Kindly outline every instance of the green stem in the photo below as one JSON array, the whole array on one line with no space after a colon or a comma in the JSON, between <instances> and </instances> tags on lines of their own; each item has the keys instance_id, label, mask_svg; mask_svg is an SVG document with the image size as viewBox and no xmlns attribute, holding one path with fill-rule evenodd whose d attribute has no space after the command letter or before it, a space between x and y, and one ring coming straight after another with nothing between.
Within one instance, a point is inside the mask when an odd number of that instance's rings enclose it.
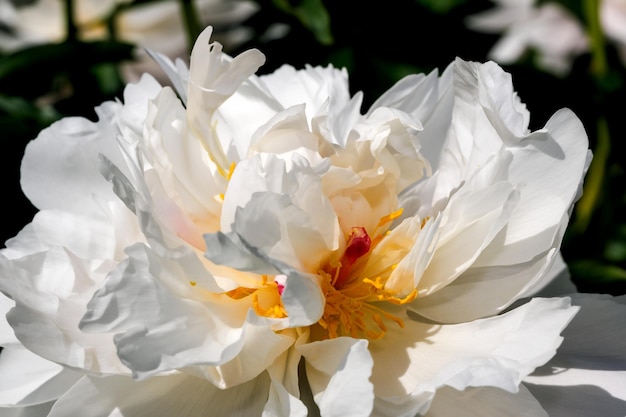
<instances>
[{"instance_id":1,"label":"green stem","mask_svg":"<svg viewBox=\"0 0 626 417\"><path fill-rule=\"evenodd\" d=\"M584 0L584 9L587 21L591 52L592 57L591 68L592 75L597 79L605 76L608 72L608 66L606 54L605 41L604 33L602 29L602 25L600 19L600 0Z\"/></svg>"},{"instance_id":2,"label":"green stem","mask_svg":"<svg viewBox=\"0 0 626 417\"><path fill-rule=\"evenodd\" d=\"M196 39L201 31L201 25L198 16L194 0L179 0L182 11L187 37L188 47L188 51L191 52Z\"/></svg>"},{"instance_id":3,"label":"green stem","mask_svg":"<svg viewBox=\"0 0 626 417\"><path fill-rule=\"evenodd\" d=\"M74 0L65 0L65 8L66 40L69 41L76 41L77 37L78 30L75 21L75 13Z\"/></svg>"},{"instance_id":4,"label":"green stem","mask_svg":"<svg viewBox=\"0 0 626 417\"><path fill-rule=\"evenodd\" d=\"M580 199L576 205L576 219L571 229L577 233L583 233L586 229L599 200L605 177L605 173L611 146L608 124L604 117L599 117L597 125L597 143L594 149L592 162L587 173L583 189L583 193Z\"/></svg>"},{"instance_id":5,"label":"green stem","mask_svg":"<svg viewBox=\"0 0 626 417\"><path fill-rule=\"evenodd\" d=\"M572 227L576 232L581 233L585 232L601 196L601 192L605 180L611 145L610 132L606 118L600 113L596 125L596 142L593 154L593 158L588 171L583 188L583 194L576 206L576 220ZM591 53L591 61L590 72L595 82L595 86L599 89L599 96L601 101L604 94L603 82L607 76L609 71L606 53L605 39L600 18L600 0L584 0L584 10L587 22ZM602 109L602 102L598 108Z\"/></svg>"}]
</instances>

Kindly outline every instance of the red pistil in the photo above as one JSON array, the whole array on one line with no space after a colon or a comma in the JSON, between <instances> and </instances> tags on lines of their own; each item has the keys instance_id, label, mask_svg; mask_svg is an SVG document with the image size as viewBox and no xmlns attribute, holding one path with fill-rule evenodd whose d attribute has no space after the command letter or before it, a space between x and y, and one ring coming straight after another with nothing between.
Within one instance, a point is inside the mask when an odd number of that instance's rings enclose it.
<instances>
[{"instance_id":1,"label":"red pistil","mask_svg":"<svg viewBox=\"0 0 626 417\"><path fill-rule=\"evenodd\" d=\"M339 272L337 273L337 277L333 284L334 288L340 288L345 283L348 278L353 265L358 259L369 252L371 244L371 239L364 227L352 227L348 239L346 249L340 261Z\"/></svg>"}]
</instances>

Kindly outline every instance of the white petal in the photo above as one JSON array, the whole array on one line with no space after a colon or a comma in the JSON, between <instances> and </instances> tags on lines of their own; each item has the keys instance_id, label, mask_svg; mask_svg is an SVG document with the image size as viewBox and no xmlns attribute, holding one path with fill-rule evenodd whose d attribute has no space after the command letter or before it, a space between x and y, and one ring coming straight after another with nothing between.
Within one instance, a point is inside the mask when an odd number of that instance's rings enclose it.
<instances>
[{"instance_id":1,"label":"white petal","mask_svg":"<svg viewBox=\"0 0 626 417\"><path fill-rule=\"evenodd\" d=\"M498 267L471 268L453 282L435 293L415 301L410 305L410 309L432 320L449 323L461 322L495 315L502 311L517 299L520 290L547 274L548 269L555 258L556 252L552 251L544 254L539 254L535 260L525 263L515 265ZM494 288L498 288L497 292Z\"/></svg>"},{"instance_id":2,"label":"white petal","mask_svg":"<svg viewBox=\"0 0 626 417\"><path fill-rule=\"evenodd\" d=\"M162 182L168 199L179 204L191 219L199 223L205 222L213 226L213 230L200 230L199 233L216 230L219 224L219 211L222 205L215 199L223 190L225 179L217 174L200 142L188 131L185 109L171 89L165 88L151 104L144 128L144 140L142 144L142 151Z\"/></svg>"},{"instance_id":3,"label":"white petal","mask_svg":"<svg viewBox=\"0 0 626 417\"><path fill-rule=\"evenodd\" d=\"M481 257L477 262L477 266L507 264L528 261L538 252L556 246L553 242L560 229L563 217L568 214L575 198L585 170L588 151L587 136L579 119L570 110L561 110L550 119L544 129L550 134L549 138L537 138L529 137L522 140L519 148L513 149L513 159L510 169L509 180L515 184L523 184L519 202L507 226L504 241L486 249Z\"/></svg>"},{"instance_id":4,"label":"white petal","mask_svg":"<svg viewBox=\"0 0 626 417\"><path fill-rule=\"evenodd\" d=\"M238 87L260 67L265 61L264 55L257 50L248 50L232 59L222 54L222 47L218 42L208 43L213 30L209 25L198 37L192 50L189 77L188 91L187 114L191 130L203 144L210 157L225 176L228 172L230 163L225 153L223 145L214 128L212 118L218 107L236 91Z\"/></svg>"},{"instance_id":5,"label":"white petal","mask_svg":"<svg viewBox=\"0 0 626 417\"><path fill-rule=\"evenodd\" d=\"M203 365L223 365L237 357L236 362L217 372L206 371L208 376L217 378L216 384L230 385L255 377L277 356L291 344L290 338L274 333L267 324L253 322L255 313L248 312L244 304L238 303L226 296L213 296L203 302L182 293L193 287L183 283L175 284L177 269L173 270L166 260L160 260L144 246L138 245L127 250L131 257L109 276L103 288L98 291L88 305L88 310L81 322L81 328L90 331L117 333L114 339L121 359L137 376L144 378L159 372L190 366ZM264 349L249 349L242 351L243 347L253 345L258 340L264 340Z\"/></svg>"},{"instance_id":6,"label":"white petal","mask_svg":"<svg viewBox=\"0 0 626 417\"><path fill-rule=\"evenodd\" d=\"M425 392L435 392L437 388L446 385L460 390L473 386L492 386L515 392L522 379L553 356L562 339L559 334L572 318L578 308L571 307L568 298L536 299L503 315L456 325L440 325L417 322L407 318L402 329L397 326L389 326L388 331L382 339L370 342L370 350L374 359L373 379L376 395L385 398L395 398Z\"/></svg>"},{"instance_id":7,"label":"white petal","mask_svg":"<svg viewBox=\"0 0 626 417\"><path fill-rule=\"evenodd\" d=\"M464 272L474 261L479 255L482 249L487 246L506 223L511 211L517 202L517 195L509 183L499 182L478 192L463 194L457 194L452 197L448 206L443 213L443 217L439 226L440 232L431 261L422 275L418 284L419 296L426 296L444 287ZM419 299L414 305L419 309Z\"/></svg>"},{"instance_id":8,"label":"white petal","mask_svg":"<svg viewBox=\"0 0 626 417\"><path fill-rule=\"evenodd\" d=\"M78 327L78 322L85 310L85 305L95 290L95 286L92 277L98 277L97 268L108 270L106 263L98 260L84 261L64 249L54 248L45 252L37 253L14 260L0 262L0 269L4 278L0 281L0 287L15 298L16 305L6 316L17 337L29 350L47 359L73 367L91 370L95 372L126 372L126 368L118 361L111 335L91 335L81 332Z\"/></svg>"},{"instance_id":9,"label":"white petal","mask_svg":"<svg viewBox=\"0 0 626 417\"><path fill-rule=\"evenodd\" d=\"M548 417L548 413L545 412L539 403L522 384L517 393L511 393L501 389L492 387L470 388L460 391L447 387L438 390L430 408L424 417L445 417L454 416L475 417Z\"/></svg>"},{"instance_id":10,"label":"white petal","mask_svg":"<svg viewBox=\"0 0 626 417\"><path fill-rule=\"evenodd\" d=\"M9 311L9 310L15 306L15 302L11 299L5 296L4 293L0 292L0 346L5 347L11 345L16 345L20 344L15 335L13 330L6 319L6 315Z\"/></svg>"},{"instance_id":11,"label":"white petal","mask_svg":"<svg viewBox=\"0 0 626 417\"><path fill-rule=\"evenodd\" d=\"M308 413L307 407L311 404L304 405L304 396L311 393L303 394L302 383L299 373L303 365L300 352L294 348L290 348L281 355L267 370L271 380L271 384L268 401L264 410L263 417L306 417L304 416L315 417ZM302 331L298 330L298 336L294 344L296 347L307 342L309 335L308 330ZM306 379L304 372L301 378Z\"/></svg>"},{"instance_id":12,"label":"white petal","mask_svg":"<svg viewBox=\"0 0 626 417\"><path fill-rule=\"evenodd\" d=\"M98 209L94 194L103 200L115 199L110 186L98 171L98 155L103 154L120 166L124 165L115 139L117 132L113 119L118 117L120 110L120 104L109 102L96 109L100 120L95 123L83 118L67 118L60 120L41 132L38 137L27 145L21 168L21 182L24 192L38 209L54 208L67 210L78 213L87 213ZM154 97L161 87L148 76L136 86L127 87L128 94L124 97L130 102L124 107L123 116L129 129L136 130L135 122L145 116L145 108L148 97Z\"/></svg>"},{"instance_id":13,"label":"white petal","mask_svg":"<svg viewBox=\"0 0 626 417\"><path fill-rule=\"evenodd\" d=\"M12 346L3 348L0 354L0 405L27 406L45 403L56 399L68 389L82 376L81 372L71 370L62 366L39 357L22 346Z\"/></svg>"},{"instance_id":14,"label":"white petal","mask_svg":"<svg viewBox=\"0 0 626 417\"><path fill-rule=\"evenodd\" d=\"M615 298L607 295L587 294L572 294L572 304L580 306L580 311L563 333L564 341L554 357L546 364L523 381L543 405L551 416L622 415L626 412L626 331L623 325L626 315L625 297Z\"/></svg>"},{"instance_id":15,"label":"white petal","mask_svg":"<svg viewBox=\"0 0 626 417\"><path fill-rule=\"evenodd\" d=\"M0 414L3 417L47 417L50 410L54 403L55 402L50 402L46 403L30 406L20 407L4 407L0 406Z\"/></svg>"},{"instance_id":16,"label":"white petal","mask_svg":"<svg viewBox=\"0 0 626 417\"><path fill-rule=\"evenodd\" d=\"M310 120L321 112L328 104L328 100L334 100L338 109L344 106L350 101L350 96L348 84L348 72L344 69L337 69L331 66L325 67L317 67L307 66L302 70L298 70L288 65L283 65L271 74L261 76L262 81L281 104L285 108L300 104L305 104L307 117Z\"/></svg>"},{"instance_id":17,"label":"white petal","mask_svg":"<svg viewBox=\"0 0 626 417\"><path fill-rule=\"evenodd\" d=\"M372 367L372 358L368 352L366 339L341 338L310 343L297 347L306 361L306 374L316 402L323 417L342 417L346 416L359 417L369 416L372 411L374 398L372 385L369 379Z\"/></svg>"},{"instance_id":18,"label":"white petal","mask_svg":"<svg viewBox=\"0 0 626 417\"><path fill-rule=\"evenodd\" d=\"M251 245L258 248L272 258L302 271L313 273L317 273L331 250L337 249L340 232L337 218L329 201L321 190L322 185L319 176L307 167L295 167L290 173L286 172L284 161L269 155L268 158L253 158L241 163L231 179L225 200L222 218L222 230L227 231L232 229Z\"/></svg>"},{"instance_id":19,"label":"white petal","mask_svg":"<svg viewBox=\"0 0 626 417\"><path fill-rule=\"evenodd\" d=\"M281 296L281 300L288 317L273 325L274 330L292 327L308 326L317 322L322 315L325 302L325 298L321 290L320 275L303 273L280 261L269 257L263 250L252 245L236 233L223 234L219 232L213 235L205 235L207 246L206 256L214 262L241 269L245 271L253 271L260 274L283 274L286 278L285 286Z\"/></svg>"},{"instance_id":20,"label":"white petal","mask_svg":"<svg viewBox=\"0 0 626 417\"><path fill-rule=\"evenodd\" d=\"M218 389L207 381L196 377L178 373L166 376L156 376L143 381L136 381L129 377L118 376L102 377L84 377L68 392L56 402L48 417L74 417L79 415L83 417L163 417L169 416L190 417L209 414L216 415L260 415L268 395L268 379L265 374L254 380L227 390Z\"/></svg>"}]
</instances>

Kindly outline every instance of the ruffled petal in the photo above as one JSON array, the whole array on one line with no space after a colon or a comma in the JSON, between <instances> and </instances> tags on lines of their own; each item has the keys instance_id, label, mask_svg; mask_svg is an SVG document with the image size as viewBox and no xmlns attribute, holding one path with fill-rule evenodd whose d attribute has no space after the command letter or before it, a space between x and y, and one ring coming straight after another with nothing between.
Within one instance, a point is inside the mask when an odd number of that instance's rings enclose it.
<instances>
[{"instance_id":1,"label":"ruffled petal","mask_svg":"<svg viewBox=\"0 0 626 417\"><path fill-rule=\"evenodd\" d=\"M95 290L98 283L116 263L107 256L113 256L117 250L114 237L115 233L111 226L92 216L90 223L78 215L40 212L33 223L12 242L8 242L9 248L4 253L17 258L0 260L0 289L11 295L16 305L6 316L18 339L31 351L49 360L70 366L100 372L127 372L116 355L110 335L89 335L79 331L78 322L85 311L85 305ZM41 343L42 337L48 343ZM93 257L89 258L90 249Z\"/></svg>"},{"instance_id":2,"label":"ruffled petal","mask_svg":"<svg viewBox=\"0 0 626 417\"><path fill-rule=\"evenodd\" d=\"M256 49L246 51L234 58L228 60L222 53L222 47L218 42L208 43L213 30L209 25L198 37L194 45L191 56L188 88L187 115L191 131L203 145L209 156L224 177L229 171L230 162L224 150L224 146L216 133L212 118L218 107L234 93L246 79L256 72L265 61L264 55Z\"/></svg>"},{"instance_id":3,"label":"ruffled petal","mask_svg":"<svg viewBox=\"0 0 626 417\"><path fill-rule=\"evenodd\" d=\"M251 379L257 375L291 344L291 338L274 333L266 322L257 322L254 313L248 311L245 304L238 303L227 296L207 293L204 300L193 298L193 285L180 281L179 269L173 269L167 260L161 260L145 246L139 245L127 249L130 258L114 271L89 303L87 312L81 321L81 328L88 331L117 333L114 339L121 360L139 377L144 378L165 371L192 366L209 366L224 365L239 355L237 364L217 371L198 371L215 380L214 384L227 386ZM265 349L243 348L247 346L253 346L261 340Z\"/></svg>"}]
</instances>

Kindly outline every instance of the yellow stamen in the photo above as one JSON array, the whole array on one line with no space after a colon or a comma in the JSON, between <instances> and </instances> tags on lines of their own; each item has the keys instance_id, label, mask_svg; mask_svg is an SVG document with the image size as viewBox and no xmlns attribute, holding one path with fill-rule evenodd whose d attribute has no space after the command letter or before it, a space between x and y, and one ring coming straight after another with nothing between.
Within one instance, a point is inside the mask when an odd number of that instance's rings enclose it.
<instances>
[{"instance_id":1,"label":"yellow stamen","mask_svg":"<svg viewBox=\"0 0 626 417\"><path fill-rule=\"evenodd\" d=\"M240 300L252 296L250 300L253 308L257 314L264 317L279 318L287 317L287 313L282 303L280 296L280 291L278 283L274 281L270 281L268 275L261 275L261 286L257 288L238 287L225 293L228 297L236 300ZM260 294L262 295L262 300L258 299Z\"/></svg>"},{"instance_id":2,"label":"yellow stamen","mask_svg":"<svg viewBox=\"0 0 626 417\"><path fill-rule=\"evenodd\" d=\"M385 257L373 249L391 233L383 228L371 240L371 246L356 253L355 259L351 259L348 249L352 249L351 245L363 242L353 239L353 234L360 239L369 238L363 228L352 228L351 230L359 229L360 234L351 233L345 252L340 262L335 261L328 264L319 274L323 278L322 290L325 295L326 303L323 314L318 323L325 332L324 337L335 338L344 335L354 337L364 337L370 339L380 339L387 333L389 322L393 322L402 329L405 322L399 317L384 310L384 301L394 305L402 305L412 302L417 296L417 289L412 289L409 294L401 295L392 289L386 288L387 282L403 257L411 249L402 250L404 246L400 247L396 254ZM403 210L399 209L381 218L373 232L387 225L402 215ZM348 262L349 268L341 265L344 261ZM358 276L366 273L366 277ZM355 246L355 250L361 248Z\"/></svg>"},{"instance_id":3,"label":"yellow stamen","mask_svg":"<svg viewBox=\"0 0 626 417\"><path fill-rule=\"evenodd\" d=\"M403 212L402 208L399 209L385 216L381 217L375 229L376 229L392 221L401 216Z\"/></svg>"},{"instance_id":4,"label":"yellow stamen","mask_svg":"<svg viewBox=\"0 0 626 417\"><path fill-rule=\"evenodd\" d=\"M231 162L227 176L228 181L229 180L231 179L233 174L236 167L236 163L235 162Z\"/></svg>"},{"instance_id":5,"label":"yellow stamen","mask_svg":"<svg viewBox=\"0 0 626 417\"><path fill-rule=\"evenodd\" d=\"M258 289L254 288L239 287L224 293L228 296L233 299L237 300L242 299L254 293Z\"/></svg>"},{"instance_id":6,"label":"yellow stamen","mask_svg":"<svg viewBox=\"0 0 626 417\"><path fill-rule=\"evenodd\" d=\"M387 301L395 305L408 303L416 297L417 289L404 298L397 298L393 292L384 289L384 279L379 276L376 280L366 279L359 281L354 281L348 286L337 289L332 284L331 275L321 270L320 275L325 278L323 288L326 298L326 303L323 315L318 324L327 331L328 338L334 338L344 335L355 337L365 337L369 339L381 339L388 330L383 320L391 320L403 329L404 323L400 318L391 314L374 304L378 301Z\"/></svg>"},{"instance_id":7,"label":"yellow stamen","mask_svg":"<svg viewBox=\"0 0 626 417\"><path fill-rule=\"evenodd\" d=\"M258 293L254 292L252 300L254 310L261 316L275 318L283 318L287 317L286 311L282 305L282 303L277 304L273 306L267 307L269 308L264 308L259 304Z\"/></svg>"}]
</instances>

